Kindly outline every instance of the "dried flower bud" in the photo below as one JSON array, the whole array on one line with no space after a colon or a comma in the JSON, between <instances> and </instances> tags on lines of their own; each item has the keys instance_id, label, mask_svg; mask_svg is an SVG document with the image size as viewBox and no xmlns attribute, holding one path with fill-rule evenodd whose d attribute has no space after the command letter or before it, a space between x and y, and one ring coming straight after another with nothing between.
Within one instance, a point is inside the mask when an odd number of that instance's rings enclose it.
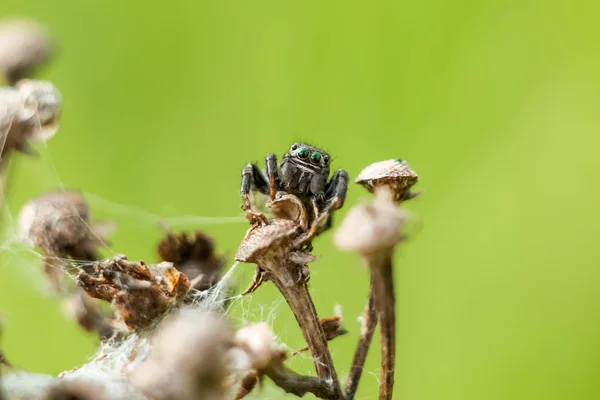
<instances>
[{"instance_id":1,"label":"dried flower bud","mask_svg":"<svg viewBox=\"0 0 600 400\"><path fill-rule=\"evenodd\" d=\"M382 249L387 249L391 248L403 238L401 229L406 219L405 213L398 208L395 203L384 196L376 198L373 202L356 206L349 211L334 235L334 240L337 246L343 250L357 252L363 254L369 254L377 252Z\"/></svg>"},{"instance_id":2,"label":"dried flower bud","mask_svg":"<svg viewBox=\"0 0 600 400\"><path fill-rule=\"evenodd\" d=\"M308 214L306 208L302 202L297 196L288 194L283 194L280 191L277 198L268 203L268 205L275 219L285 219L290 220L301 226L302 230L305 231L308 229Z\"/></svg>"},{"instance_id":3,"label":"dried flower bud","mask_svg":"<svg viewBox=\"0 0 600 400\"><path fill-rule=\"evenodd\" d=\"M285 219L274 219L266 225L251 226L239 247L236 256L237 261L256 263L259 260L264 257L270 257L273 252L277 253L281 252L288 253L292 250L292 244L291 240L298 235L300 226L291 220Z\"/></svg>"},{"instance_id":4,"label":"dried flower bud","mask_svg":"<svg viewBox=\"0 0 600 400\"><path fill-rule=\"evenodd\" d=\"M165 400L169 399L188 400L202 399L211 400L221 400L227 397L227 380L231 372L228 366L228 353L233 345L233 334L230 325L222 316L195 309L184 309L167 318L151 340L150 356L132 372L131 379L132 384L155 400Z\"/></svg>"},{"instance_id":5,"label":"dried flower bud","mask_svg":"<svg viewBox=\"0 0 600 400\"><path fill-rule=\"evenodd\" d=\"M10 84L14 84L19 80L26 77L33 72L33 70L50 59L52 51L52 44L48 34L43 26L32 20L16 19L12 19L0 22L0 72Z\"/></svg>"},{"instance_id":6,"label":"dried flower bud","mask_svg":"<svg viewBox=\"0 0 600 400\"><path fill-rule=\"evenodd\" d=\"M6 87L0 87L0 138L4 144L0 153L3 158L13 150L27 151L27 141L31 135L32 122L37 112L37 105L33 98L25 98L17 89Z\"/></svg>"},{"instance_id":7,"label":"dried flower bud","mask_svg":"<svg viewBox=\"0 0 600 400\"><path fill-rule=\"evenodd\" d=\"M343 323L343 319L341 315L335 315L333 316L326 317L320 320L320 323L323 329L325 336L328 341L345 334L349 332L345 329L344 329L342 325Z\"/></svg>"},{"instance_id":8,"label":"dried flower bud","mask_svg":"<svg viewBox=\"0 0 600 400\"><path fill-rule=\"evenodd\" d=\"M68 248L75 246L85 240L89 235L89 212L87 204L79 192L72 191L60 191L47 194L31 201L22 208L19 218L19 230L21 238L25 243L61 254Z\"/></svg>"},{"instance_id":9,"label":"dried flower bud","mask_svg":"<svg viewBox=\"0 0 600 400\"><path fill-rule=\"evenodd\" d=\"M273 333L270 327L267 323L253 323L242 328L236 333L235 340L236 345L245 351L248 355L251 361L252 367L258 370L262 370L268 366L274 355L280 357L282 353L282 349L277 344Z\"/></svg>"},{"instance_id":10,"label":"dried flower bud","mask_svg":"<svg viewBox=\"0 0 600 400\"><path fill-rule=\"evenodd\" d=\"M323 332L327 341L330 341L340 336L347 334L348 332L343 326L343 318L341 312L341 307L336 307L336 315L331 316L320 319L320 324L323 330ZM294 355L308 350L308 347L304 347L296 351L292 354Z\"/></svg>"},{"instance_id":11,"label":"dried flower bud","mask_svg":"<svg viewBox=\"0 0 600 400\"><path fill-rule=\"evenodd\" d=\"M34 141L47 141L58 132L60 116L62 111L62 96L56 87L50 82L35 80L22 80L17 83L16 87L23 97L26 104L34 102L36 105L36 117L32 125L30 133L27 138Z\"/></svg>"},{"instance_id":12,"label":"dried flower bud","mask_svg":"<svg viewBox=\"0 0 600 400\"><path fill-rule=\"evenodd\" d=\"M147 265L140 261L139 263L127 261L125 256L119 255L111 259L84 267L77 277L77 284L85 290L90 296L110 302L118 317L123 320L130 330L139 330L147 328L155 323L173 306L182 302L189 290L189 281L186 276L173 267L171 263L164 262L154 265Z\"/></svg>"},{"instance_id":13,"label":"dried flower bud","mask_svg":"<svg viewBox=\"0 0 600 400\"><path fill-rule=\"evenodd\" d=\"M45 254L45 271L57 289L61 286L60 281L60 271L64 264L62 259L69 257L78 260L95 260L99 258L98 248L105 245L104 234L91 225L89 208L81 194L75 191L60 191L46 194L27 203L21 210L18 223L19 237L28 245L41 248Z\"/></svg>"},{"instance_id":14,"label":"dried flower bud","mask_svg":"<svg viewBox=\"0 0 600 400\"><path fill-rule=\"evenodd\" d=\"M384 187L390 189L393 200L397 202L410 199L417 196L420 192L414 193L410 193L410 188L418 182L419 177L408 165L405 161L397 159L392 159L383 161L376 162L368 166L360 172L355 182L361 184L368 190L373 193L378 189Z\"/></svg>"},{"instance_id":15,"label":"dried flower bud","mask_svg":"<svg viewBox=\"0 0 600 400\"><path fill-rule=\"evenodd\" d=\"M224 265L224 259L216 255L213 240L203 232L197 231L192 235L185 233L174 234L170 233L158 244L158 252L162 261L171 262L177 269L185 274L191 280L195 278L200 277L194 286L195 289L202 290L206 290L216 284L220 278L221 269Z\"/></svg>"}]
</instances>

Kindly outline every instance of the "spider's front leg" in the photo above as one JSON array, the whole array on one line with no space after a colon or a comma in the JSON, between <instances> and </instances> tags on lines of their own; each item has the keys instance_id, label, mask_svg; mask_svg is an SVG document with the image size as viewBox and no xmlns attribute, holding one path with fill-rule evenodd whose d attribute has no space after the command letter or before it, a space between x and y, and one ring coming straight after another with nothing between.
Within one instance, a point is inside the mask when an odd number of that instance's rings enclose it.
<instances>
[{"instance_id":1,"label":"spider's front leg","mask_svg":"<svg viewBox=\"0 0 600 400\"><path fill-rule=\"evenodd\" d=\"M327 185L326 194L326 206L323 212L325 220L323 225L319 224L317 235L318 235L330 229L333 224L333 211L342 207L345 201L348 187L348 182L349 180L347 172L341 169L336 171Z\"/></svg>"},{"instance_id":2,"label":"spider's front leg","mask_svg":"<svg viewBox=\"0 0 600 400\"><path fill-rule=\"evenodd\" d=\"M346 197L348 186L349 177L345 170L339 169L334 174L329 182L328 182L326 190L326 200L327 204L324 212L330 212L337 209L341 208L343 205Z\"/></svg>"},{"instance_id":3,"label":"spider's front leg","mask_svg":"<svg viewBox=\"0 0 600 400\"><path fill-rule=\"evenodd\" d=\"M273 154L269 154L266 158L266 171L268 180L269 188L269 193L271 200L274 200L278 191L280 190L281 186L278 167L277 162L277 157Z\"/></svg>"},{"instance_id":4,"label":"spider's front leg","mask_svg":"<svg viewBox=\"0 0 600 400\"><path fill-rule=\"evenodd\" d=\"M327 184L325 190L325 207L322 209L319 208L319 203L318 196L314 196L311 201L315 218L309 229L296 243L297 246L306 245L310 246L310 241L316 236L331 228L332 224L332 213L343 206L346 197L348 186L348 175L345 171L340 169L335 172L331 179Z\"/></svg>"},{"instance_id":5,"label":"spider's front leg","mask_svg":"<svg viewBox=\"0 0 600 400\"><path fill-rule=\"evenodd\" d=\"M242 170L242 176L240 193L243 200L242 210L249 211L252 207L252 203L250 200L250 195L253 189L258 191L265 195L269 195L269 183L260 170L255 164L249 162Z\"/></svg>"}]
</instances>

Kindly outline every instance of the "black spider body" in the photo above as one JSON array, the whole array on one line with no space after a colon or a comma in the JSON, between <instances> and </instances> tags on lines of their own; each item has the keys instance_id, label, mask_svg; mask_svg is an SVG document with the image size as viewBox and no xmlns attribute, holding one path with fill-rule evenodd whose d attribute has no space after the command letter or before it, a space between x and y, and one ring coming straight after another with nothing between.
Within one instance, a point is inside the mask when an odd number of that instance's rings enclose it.
<instances>
[{"instance_id":1,"label":"black spider body","mask_svg":"<svg viewBox=\"0 0 600 400\"><path fill-rule=\"evenodd\" d=\"M330 157L326 152L308 144L300 142L292 145L289 151L284 154L280 165L278 165L276 156L272 154L266 156L266 177L254 163L247 164L242 171L241 195L244 199L244 208L250 210L249 194L253 191L258 191L275 199L278 192L283 192L297 196L311 212L311 217L313 221L321 215L330 214L334 210L343 206L348 186L348 175L343 169L338 169L329 180L330 170ZM331 224L331 215L326 217L325 231Z\"/></svg>"}]
</instances>

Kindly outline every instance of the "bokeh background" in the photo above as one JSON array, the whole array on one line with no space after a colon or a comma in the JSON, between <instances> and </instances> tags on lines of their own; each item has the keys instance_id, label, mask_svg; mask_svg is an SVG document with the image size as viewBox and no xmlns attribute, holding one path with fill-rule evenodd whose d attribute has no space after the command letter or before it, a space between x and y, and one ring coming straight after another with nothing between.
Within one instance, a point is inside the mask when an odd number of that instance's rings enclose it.
<instances>
[{"instance_id":1,"label":"bokeh background","mask_svg":"<svg viewBox=\"0 0 600 400\"><path fill-rule=\"evenodd\" d=\"M262 160L269 151L280 155L299 138L321 146L332 154L334 167L345 167L352 177L373 160L405 158L420 175L424 194L406 206L414 213L410 239L397 254L398 359L395 398L416 400L441 399L597 399L600 395L600 287L598 187L600 133L600 32L597 1L493 1L355 2L207 1L130 2L118 0L2 0L0 16L29 16L47 24L60 46L60 56L39 75L54 82L65 97L62 129L36 159L20 157L12 168L9 206L14 216L25 201L48 190L63 187L85 190L97 219L110 219L118 223L111 251L154 262L160 217L175 217L174 230L200 228L215 236L220 250L231 260L247 226L227 218L240 216L239 173L245 162ZM3 247L0 284L0 309L5 326L1 344L10 362L35 372L57 373L84 363L94 353L96 341L63 315L59 301L45 295L39 260L15 244ZM349 334L330 343L340 375L348 372L368 287L368 274L356 256L335 250L330 232L316 241L316 252L323 257L312 266L311 288L320 316L331 315L336 304L342 305ZM271 285L265 285L251 298L235 306L234 320L270 320L282 341L294 348L304 345L293 318ZM378 347L375 342L357 398L377 399ZM351 206L370 197L362 188L352 185L343 215ZM241 289L250 282L253 266L240 265L233 277ZM300 358L291 364L298 372L311 373L311 362ZM267 398L283 398L282 392L268 384Z\"/></svg>"}]
</instances>

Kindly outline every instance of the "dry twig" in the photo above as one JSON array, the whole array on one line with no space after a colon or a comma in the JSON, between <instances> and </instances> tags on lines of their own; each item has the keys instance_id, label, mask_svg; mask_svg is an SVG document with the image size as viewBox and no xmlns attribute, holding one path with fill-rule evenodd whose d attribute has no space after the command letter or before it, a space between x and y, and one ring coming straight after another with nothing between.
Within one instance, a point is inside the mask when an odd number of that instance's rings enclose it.
<instances>
[{"instance_id":1,"label":"dry twig","mask_svg":"<svg viewBox=\"0 0 600 400\"><path fill-rule=\"evenodd\" d=\"M299 208L293 215L302 216L296 221L285 219L275 219L268 221L261 213L253 213L251 217L253 222L252 226L241 243L236 256L236 260L244 262L255 263L262 279L272 281L283 296L290 307L302 331L307 344L312 354L316 370L319 377L330 385L335 398L343 398L333 361L327 345L327 341L306 284L308 273L308 263L316 259L307 251L301 249L298 245L306 233L307 224L304 217L307 213L300 201L294 195L284 195L276 201L280 210L282 206ZM307 381L293 380L298 383Z\"/></svg>"},{"instance_id":2,"label":"dry twig","mask_svg":"<svg viewBox=\"0 0 600 400\"><path fill-rule=\"evenodd\" d=\"M351 400L354 398L363 370L378 320L375 308L374 289L373 279L371 277L370 288L367 303L363 315L363 319L359 339L352 362L351 367L345 386L346 399Z\"/></svg>"}]
</instances>

